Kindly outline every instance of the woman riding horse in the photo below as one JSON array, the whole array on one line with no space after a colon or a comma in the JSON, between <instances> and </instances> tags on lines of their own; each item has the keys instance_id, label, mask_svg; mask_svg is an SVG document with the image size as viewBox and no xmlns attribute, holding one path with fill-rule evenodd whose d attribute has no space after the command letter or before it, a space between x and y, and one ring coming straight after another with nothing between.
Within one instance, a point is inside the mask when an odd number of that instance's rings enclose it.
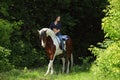
<instances>
[{"instance_id":1,"label":"woman riding horse","mask_svg":"<svg viewBox=\"0 0 120 80\"><path fill-rule=\"evenodd\" d=\"M60 18L62 17L58 16L54 19L56 20L50 24L50 29L52 29L56 35L56 37L57 35L60 40L60 44L62 47L63 52L64 50L64 44L62 38L62 36L60 32L61 27Z\"/></svg>"},{"instance_id":2,"label":"woman riding horse","mask_svg":"<svg viewBox=\"0 0 120 80\"><path fill-rule=\"evenodd\" d=\"M66 63L66 73L69 73L70 63L72 68L73 64L73 60L72 49L72 42L70 37L67 38L64 42L64 44L62 38L62 37L60 33L61 25L60 20L60 16L57 16L55 20L55 21L50 24L50 29L48 28L43 28L40 30L38 30L40 37L41 41L41 45L44 47L49 59L48 69L47 70L45 74L45 77L50 71L52 75L54 71L53 68L53 63L55 59L55 58L57 55L61 55L61 59L63 64L62 69L62 73L64 73L65 71L65 65ZM60 40L62 45L62 49L60 49L59 43L56 37L56 35L58 36ZM66 52L66 54L64 54L64 49Z\"/></svg>"}]
</instances>

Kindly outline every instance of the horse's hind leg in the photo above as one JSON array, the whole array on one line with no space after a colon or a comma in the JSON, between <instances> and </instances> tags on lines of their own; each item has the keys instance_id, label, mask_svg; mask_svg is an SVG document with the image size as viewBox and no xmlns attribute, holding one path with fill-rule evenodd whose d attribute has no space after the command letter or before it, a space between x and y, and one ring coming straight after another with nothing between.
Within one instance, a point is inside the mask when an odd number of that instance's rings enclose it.
<instances>
[{"instance_id":1,"label":"horse's hind leg","mask_svg":"<svg viewBox=\"0 0 120 80\"><path fill-rule=\"evenodd\" d=\"M70 61L72 66L73 64L73 58L71 57L74 57L70 54L72 54L72 42L70 38L66 41L66 51L67 63L67 72L65 73L69 73L70 67ZM72 62L71 60L72 58Z\"/></svg>"},{"instance_id":2,"label":"horse's hind leg","mask_svg":"<svg viewBox=\"0 0 120 80\"><path fill-rule=\"evenodd\" d=\"M62 59L62 65L63 63L62 69L62 73L64 73L65 69L65 58L64 57L60 58Z\"/></svg>"},{"instance_id":3,"label":"horse's hind leg","mask_svg":"<svg viewBox=\"0 0 120 80\"><path fill-rule=\"evenodd\" d=\"M72 68L73 66L73 54L72 53L68 55L67 56L67 72L65 73L69 73L70 67ZM71 64L71 65L70 66L70 64Z\"/></svg>"},{"instance_id":4,"label":"horse's hind leg","mask_svg":"<svg viewBox=\"0 0 120 80\"><path fill-rule=\"evenodd\" d=\"M67 64L67 72L66 72L68 75L70 68L70 61L68 59Z\"/></svg>"},{"instance_id":5,"label":"horse's hind leg","mask_svg":"<svg viewBox=\"0 0 120 80\"><path fill-rule=\"evenodd\" d=\"M73 66L73 54L71 52L71 69Z\"/></svg>"},{"instance_id":6,"label":"horse's hind leg","mask_svg":"<svg viewBox=\"0 0 120 80\"><path fill-rule=\"evenodd\" d=\"M71 59L70 58L71 56L69 51L67 51L67 57L66 55L67 59L67 69L66 73L69 73L70 67L70 61Z\"/></svg>"}]
</instances>

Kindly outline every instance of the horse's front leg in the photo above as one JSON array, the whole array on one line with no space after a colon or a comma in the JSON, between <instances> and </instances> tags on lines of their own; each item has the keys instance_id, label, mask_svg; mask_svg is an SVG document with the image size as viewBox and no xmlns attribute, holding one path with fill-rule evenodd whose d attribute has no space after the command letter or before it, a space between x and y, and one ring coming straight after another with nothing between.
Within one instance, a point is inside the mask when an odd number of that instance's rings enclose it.
<instances>
[{"instance_id":1,"label":"horse's front leg","mask_svg":"<svg viewBox=\"0 0 120 80\"><path fill-rule=\"evenodd\" d=\"M45 75L46 76L50 71L51 69L51 73L52 75L54 71L53 68L53 64L55 57L55 46L53 45L51 46L50 44L49 47L46 48L47 53L50 60L49 62L47 71Z\"/></svg>"},{"instance_id":2,"label":"horse's front leg","mask_svg":"<svg viewBox=\"0 0 120 80\"><path fill-rule=\"evenodd\" d=\"M54 71L53 67L53 63L52 61L51 68L51 73L50 74L52 75Z\"/></svg>"},{"instance_id":3,"label":"horse's front leg","mask_svg":"<svg viewBox=\"0 0 120 80\"><path fill-rule=\"evenodd\" d=\"M51 68L51 72L53 75L53 60L50 60L49 62L47 71L44 76L47 76L45 75L49 74Z\"/></svg>"}]
</instances>

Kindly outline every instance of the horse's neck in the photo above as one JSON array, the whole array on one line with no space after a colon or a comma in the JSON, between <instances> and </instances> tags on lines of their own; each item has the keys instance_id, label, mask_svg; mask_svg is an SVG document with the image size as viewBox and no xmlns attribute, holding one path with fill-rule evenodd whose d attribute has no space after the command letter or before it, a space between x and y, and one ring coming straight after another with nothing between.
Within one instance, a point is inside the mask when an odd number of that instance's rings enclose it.
<instances>
[{"instance_id":1,"label":"horse's neck","mask_svg":"<svg viewBox=\"0 0 120 80\"><path fill-rule=\"evenodd\" d=\"M54 32L50 29L48 29L46 33L47 33L47 36L50 36L52 39L53 41L56 37L56 36Z\"/></svg>"}]
</instances>

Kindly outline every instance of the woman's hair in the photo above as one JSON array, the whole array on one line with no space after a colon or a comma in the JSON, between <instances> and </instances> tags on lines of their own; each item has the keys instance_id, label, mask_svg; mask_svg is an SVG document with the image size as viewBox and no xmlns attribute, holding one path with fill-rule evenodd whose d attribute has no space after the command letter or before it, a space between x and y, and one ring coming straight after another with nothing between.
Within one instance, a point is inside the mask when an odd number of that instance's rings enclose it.
<instances>
[{"instance_id":1,"label":"woman's hair","mask_svg":"<svg viewBox=\"0 0 120 80\"><path fill-rule=\"evenodd\" d=\"M59 16L60 18L60 15L56 15L58 16L55 16L54 20L56 20Z\"/></svg>"},{"instance_id":2,"label":"woman's hair","mask_svg":"<svg viewBox=\"0 0 120 80\"><path fill-rule=\"evenodd\" d=\"M51 16L51 21L55 21L57 18L58 17L60 16L61 18L61 15L53 13L56 14Z\"/></svg>"}]
</instances>

